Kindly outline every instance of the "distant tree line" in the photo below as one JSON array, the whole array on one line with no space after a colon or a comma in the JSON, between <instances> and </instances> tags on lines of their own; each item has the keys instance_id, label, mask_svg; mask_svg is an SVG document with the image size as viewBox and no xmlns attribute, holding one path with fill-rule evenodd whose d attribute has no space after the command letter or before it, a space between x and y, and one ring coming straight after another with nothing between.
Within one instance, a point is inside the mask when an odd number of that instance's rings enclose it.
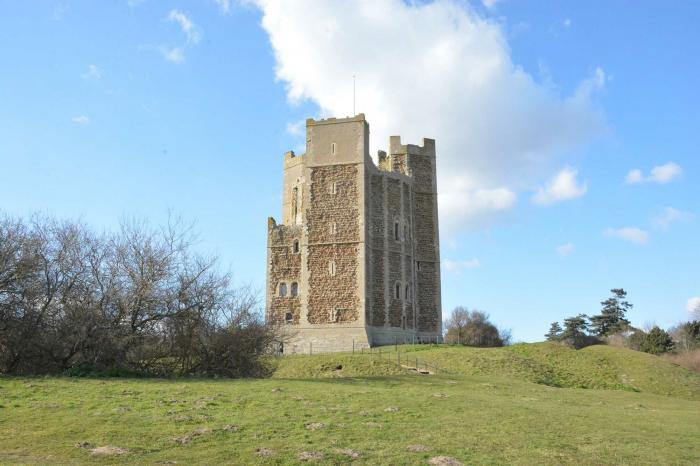
<instances>
[{"instance_id":1,"label":"distant tree line","mask_svg":"<svg viewBox=\"0 0 700 466\"><path fill-rule=\"evenodd\" d=\"M625 316L634 306L627 301L627 293L623 288L611 289L612 296L601 302L601 313L590 317L584 314L580 314L563 320L563 326L557 322L551 323L549 331L544 335L548 341L558 341L573 347L578 348L598 343L620 343L625 346L632 349L658 355L674 351L692 352L700 349L700 321L695 321L682 323L667 331L655 325L647 331L632 326Z\"/></svg>"},{"instance_id":2,"label":"distant tree line","mask_svg":"<svg viewBox=\"0 0 700 466\"><path fill-rule=\"evenodd\" d=\"M276 338L274 329L267 327L259 316L255 294L247 287L233 288L227 274L218 271L216 258L206 258L193 252L191 229L174 220L159 230L137 222L126 222L117 233L97 235L80 223L59 221L37 216L27 221L0 216L0 372L11 374L61 373L80 374L96 373L166 375L176 374L217 375L234 377L262 375L266 370L261 358Z\"/></svg>"},{"instance_id":3,"label":"distant tree line","mask_svg":"<svg viewBox=\"0 0 700 466\"><path fill-rule=\"evenodd\" d=\"M445 321L444 325L446 332L444 339L445 343L479 347L501 347L510 344L511 340L511 335L509 330L499 329L489 320L489 315L481 311L475 310L471 311L464 307L458 306L452 312L449 318Z\"/></svg>"}]
</instances>

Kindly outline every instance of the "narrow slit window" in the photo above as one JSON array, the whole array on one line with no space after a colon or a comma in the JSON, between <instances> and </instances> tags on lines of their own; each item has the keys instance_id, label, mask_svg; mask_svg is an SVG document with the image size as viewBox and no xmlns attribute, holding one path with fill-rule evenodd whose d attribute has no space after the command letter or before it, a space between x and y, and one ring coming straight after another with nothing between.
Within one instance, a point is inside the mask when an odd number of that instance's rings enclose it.
<instances>
[{"instance_id":1,"label":"narrow slit window","mask_svg":"<svg viewBox=\"0 0 700 466\"><path fill-rule=\"evenodd\" d=\"M399 235L399 222L397 221L395 221L394 226L394 237L395 241L399 241L400 240Z\"/></svg>"},{"instance_id":2,"label":"narrow slit window","mask_svg":"<svg viewBox=\"0 0 700 466\"><path fill-rule=\"evenodd\" d=\"M331 222L329 226L329 228L330 234L335 235L337 232L337 223L335 222Z\"/></svg>"},{"instance_id":3,"label":"narrow slit window","mask_svg":"<svg viewBox=\"0 0 700 466\"><path fill-rule=\"evenodd\" d=\"M296 223L296 219L298 210L298 189L296 186L292 191L292 215L294 223Z\"/></svg>"},{"instance_id":4,"label":"narrow slit window","mask_svg":"<svg viewBox=\"0 0 700 466\"><path fill-rule=\"evenodd\" d=\"M294 254L299 253L299 240L294 240L293 245L293 252L296 253Z\"/></svg>"},{"instance_id":5,"label":"narrow slit window","mask_svg":"<svg viewBox=\"0 0 700 466\"><path fill-rule=\"evenodd\" d=\"M290 292L291 296L294 297L298 296L298 284L297 282L293 282L291 283Z\"/></svg>"},{"instance_id":6,"label":"narrow slit window","mask_svg":"<svg viewBox=\"0 0 700 466\"><path fill-rule=\"evenodd\" d=\"M335 308L330 310L330 321L333 322L337 322L338 314L337 310Z\"/></svg>"},{"instance_id":7,"label":"narrow slit window","mask_svg":"<svg viewBox=\"0 0 700 466\"><path fill-rule=\"evenodd\" d=\"M329 261L328 266L329 275L331 276L335 276L337 271L335 261Z\"/></svg>"},{"instance_id":8,"label":"narrow slit window","mask_svg":"<svg viewBox=\"0 0 700 466\"><path fill-rule=\"evenodd\" d=\"M333 155L333 157L336 153L336 143L332 143L331 146L331 155Z\"/></svg>"},{"instance_id":9,"label":"narrow slit window","mask_svg":"<svg viewBox=\"0 0 700 466\"><path fill-rule=\"evenodd\" d=\"M287 293L287 287L286 283L283 282L279 284L279 296L282 297L286 297Z\"/></svg>"},{"instance_id":10,"label":"narrow slit window","mask_svg":"<svg viewBox=\"0 0 700 466\"><path fill-rule=\"evenodd\" d=\"M408 302L410 302L410 285L407 284L405 287L405 300ZM294 286L294 285L295 284L291 285Z\"/></svg>"},{"instance_id":11,"label":"narrow slit window","mask_svg":"<svg viewBox=\"0 0 700 466\"><path fill-rule=\"evenodd\" d=\"M293 322L293 315L291 312L287 312L285 316L285 322L288 324L292 324Z\"/></svg>"},{"instance_id":12,"label":"narrow slit window","mask_svg":"<svg viewBox=\"0 0 700 466\"><path fill-rule=\"evenodd\" d=\"M400 283L397 282L395 285L395 291L394 295L395 299L401 299L401 287Z\"/></svg>"},{"instance_id":13,"label":"narrow slit window","mask_svg":"<svg viewBox=\"0 0 700 466\"><path fill-rule=\"evenodd\" d=\"M330 194L334 195L337 194L337 183L335 182L331 182L329 186L329 190Z\"/></svg>"}]
</instances>

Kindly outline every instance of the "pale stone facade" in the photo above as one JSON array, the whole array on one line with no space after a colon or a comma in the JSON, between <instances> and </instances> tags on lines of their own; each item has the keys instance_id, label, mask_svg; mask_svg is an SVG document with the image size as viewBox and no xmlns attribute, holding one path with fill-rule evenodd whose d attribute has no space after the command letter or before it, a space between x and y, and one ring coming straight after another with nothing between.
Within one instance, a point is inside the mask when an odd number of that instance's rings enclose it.
<instances>
[{"instance_id":1,"label":"pale stone facade","mask_svg":"<svg viewBox=\"0 0 700 466\"><path fill-rule=\"evenodd\" d=\"M268 221L267 292L266 315L268 322L283 326L288 336L284 353L331 351L343 351L361 347L408 342L433 341L441 335L440 262L434 139L423 139L423 146L401 145L400 137L390 137L389 154L379 151L377 168L369 154L369 126L363 115L342 119L306 120L306 153L298 156L289 151L284 158L282 221L279 225L272 217Z\"/></svg>"}]
</instances>

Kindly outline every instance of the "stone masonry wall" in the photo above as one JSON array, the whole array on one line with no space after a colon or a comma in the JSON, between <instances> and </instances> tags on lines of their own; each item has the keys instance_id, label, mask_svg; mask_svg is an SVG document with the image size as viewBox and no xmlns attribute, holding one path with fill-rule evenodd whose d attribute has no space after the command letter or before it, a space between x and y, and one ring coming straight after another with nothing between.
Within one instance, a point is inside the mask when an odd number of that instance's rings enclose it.
<instances>
[{"instance_id":1,"label":"stone masonry wall","mask_svg":"<svg viewBox=\"0 0 700 466\"><path fill-rule=\"evenodd\" d=\"M293 241L299 238L301 232L299 228L280 225L273 228L269 231L270 261L268 265L268 292L271 297L268 310L268 321L280 324L285 323L287 313L291 311L293 318L292 323L299 324L301 306L299 295L291 297L291 283L300 281L301 265L301 253L293 253ZM287 293L286 297L279 296L279 286L283 281L287 286Z\"/></svg>"},{"instance_id":2,"label":"stone masonry wall","mask_svg":"<svg viewBox=\"0 0 700 466\"><path fill-rule=\"evenodd\" d=\"M369 323L375 326L383 326L385 322L386 307L385 290L386 289L384 259L385 235L387 235L384 188L384 176L372 174L370 178L370 221L369 240L370 248L368 274L370 278L369 288L371 295L370 305L371 311Z\"/></svg>"},{"instance_id":3,"label":"stone masonry wall","mask_svg":"<svg viewBox=\"0 0 700 466\"><path fill-rule=\"evenodd\" d=\"M429 262L422 262L420 268L417 272L417 282L419 290L418 301L418 307L420 311L418 315L418 329L421 331L434 331L441 324L436 305L437 291L435 278L436 276L436 270L435 263Z\"/></svg>"},{"instance_id":4,"label":"stone masonry wall","mask_svg":"<svg viewBox=\"0 0 700 466\"><path fill-rule=\"evenodd\" d=\"M358 245L317 245L309 247L307 261L307 265L309 272L309 284L308 319L310 324L344 323L354 322L358 319L359 299L356 284L358 269ZM335 262L335 275L330 274L329 261ZM331 319L335 313L335 320Z\"/></svg>"},{"instance_id":5,"label":"stone masonry wall","mask_svg":"<svg viewBox=\"0 0 700 466\"><path fill-rule=\"evenodd\" d=\"M343 323L356 322L359 317L360 299L357 285L359 252L357 243L360 237L359 224L359 196L357 184L358 168L354 165L317 166L311 169L310 202L306 212L309 243L308 247L307 266L309 273L308 320L311 324Z\"/></svg>"},{"instance_id":6,"label":"stone masonry wall","mask_svg":"<svg viewBox=\"0 0 700 466\"><path fill-rule=\"evenodd\" d=\"M359 200L357 184L357 167L352 165L314 167L311 171L310 204L306 212L306 216L308 231L309 244L320 243L354 242L359 241ZM335 222L335 231L331 226Z\"/></svg>"}]
</instances>

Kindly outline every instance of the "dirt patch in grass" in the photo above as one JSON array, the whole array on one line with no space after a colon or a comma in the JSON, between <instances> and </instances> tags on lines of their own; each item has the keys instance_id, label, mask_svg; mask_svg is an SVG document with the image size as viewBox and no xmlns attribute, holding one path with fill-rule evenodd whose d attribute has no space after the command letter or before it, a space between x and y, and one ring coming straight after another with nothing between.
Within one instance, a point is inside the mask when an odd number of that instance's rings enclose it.
<instances>
[{"instance_id":1,"label":"dirt patch in grass","mask_svg":"<svg viewBox=\"0 0 700 466\"><path fill-rule=\"evenodd\" d=\"M128 450L120 447L112 446L103 446L90 449L90 453L93 455L98 455L111 456L120 455L124 454L128 452Z\"/></svg>"},{"instance_id":2,"label":"dirt patch in grass","mask_svg":"<svg viewBox=\"0 0 700 466\"><path fill-rule=\"evenodd\" d=\"M305 426L307 430L315 431L318 430L322 429L326 427L325 424L316 422L310 422L312 423L307 423Z\"/></svg>"},{"instance_id":3,"label":"dirt patch in grass","mask_svg":"<svg viewBox=\"0 0 700 466\"><path fill-rule=\"evenodd\" d=\"M189 443L196 438L211 432L211 429L204 427L200 427L187 434L183 436L174 438L175 442L180 445L184 445Z\"/></svg>"},{"instance_id":4,"label":"dirt patch in grass","mask_svg":"<svg viewBox=\"0 0 700 466\"><path fill-rule=\"evenodd\" d=\"M429 465L438 466L463 466L463 463L459 461L454 458L445 456L438 456L429 459L428 463Z\"/></svg>"},{"instance_id":5,"label":"dirt patch in grass","mask_svg":"<svg viewBox=\"0 0 700 466\"><path fill-rule=\"evenodd\" d=\"M319 452L311 451L312 452L305 451L301 451L303 452L299 453L298 458L300 461L318 461L323 459L324 457L323 453Z\"/></svg>"},{"instance_id":6,"label":"dirt patch in grass","mask_svg":"<svg viewBox=\"0 0 700 466\"><path fill-rule=\"evenodd\" d=\"M350 449L335 449L334 451L339 454L355 459L360 457L361 455L362 454L358 451Z\"/></svg>"},{"instance_id":7,"label":"dirt patch in grass","mask_svg":"<svg viewBox=\"0 0 700 466\"><path fill-rule=\"evenodd\" d=\"M256 448L256 454L257 456L266 457L270 457L274 455L274 451L268 448L263 447L260 447Z\"/></svg>"}]
</instances>

